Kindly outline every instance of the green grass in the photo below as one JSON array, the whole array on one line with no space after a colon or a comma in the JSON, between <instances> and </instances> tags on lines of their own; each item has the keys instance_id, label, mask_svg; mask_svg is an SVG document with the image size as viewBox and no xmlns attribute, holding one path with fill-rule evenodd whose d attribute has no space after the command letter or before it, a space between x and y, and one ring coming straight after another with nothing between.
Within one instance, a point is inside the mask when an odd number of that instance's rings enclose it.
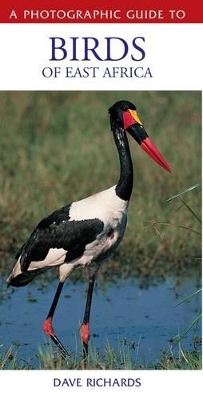
<instances>
[{"instance_id":1,"label":"green grass","mask_svg":"<svg viewBox=\"0 0 203 400\"><path fill-rule=\"evenodd\" d=\"M164 370L202 370L202 355L201 351L199 351L195 350L191 352L185 351L180 346L179 348L179 352L178 356L174 354L172 350L170 355L167 351L163 351L163 353L159 363L158 362L155 368L155 369Z\"/></svg>"},{"instance_id":2,"label":"green grass","mask_svg":"<svg viewBox=\"0 0 203 400\"><path fill-rule=\"evenodd\" d=\"M165 199L201 181L201 92L178 91L174 92L155 91L107 92L24 92L0 92L0 146L1 150L0 165L0 267L2 274L6 273L12 268L14 255L41 218L63 205L114 185L117 181L119 170L118 158L109 125L108 107L120 99L128 99L136 104L139 115L151 137L172 167L173 173L169 174L152 162L134 141L130 139L135 174L133 191L129 209L128 227L123 241L112 260L104 264L99 274L106 277L110 274L120 276L165 276L171 273L182 274L200 271L201 237L194 234L192 230L201 232L198 221L194 219L187 207L183 205L180 198L176 198L172 203L164 203ZM184 194L184 201L200 216L201 210L201 188L197 188L195 195L189 192Z\"/></svg>"},{"instance_id":3,"label":"green grass","mask_svg":"<svg viewBox=\"0 0 203 400\"><path fill-rule=\"evenodd\" d=\"M196 346L192 351L185 351L180 342L177 350L172 345L170 350L163 349L159 356L160 361L149 364L139 358L139 344L132 354L132 345L123 340L119 340L117 350L113 349L108 342L101 355L90 343L89 349L89 353L87 365L85 369L94 370L177 370L198 370L202 369L202 354L200 349L200 345ZM65 361L62 359L61 355L57 352L55 347L51 344L45 349L40 348L37 353L38 365L37 370L79 370L84 369L80 350L77 346L74 353L71 354L69 358ZM0 370L33 370L33 359L23 360L18 358L18 352L12 347L6 350L0 348Z\"/></svg>"}]
</instances>

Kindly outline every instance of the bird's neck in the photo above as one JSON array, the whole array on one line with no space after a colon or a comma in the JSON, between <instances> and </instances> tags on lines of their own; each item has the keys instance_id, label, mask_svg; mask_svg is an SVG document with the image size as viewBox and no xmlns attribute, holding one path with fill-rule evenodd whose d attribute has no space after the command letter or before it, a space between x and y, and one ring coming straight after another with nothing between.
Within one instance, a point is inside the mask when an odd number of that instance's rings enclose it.
<instances>
[{"instance_id":1,"label":"bird's neck","mask_svg":"<svg viewBox=\"0 0 203 400\"><path fill-rule=\"evenodd\" d=\"M122 200L129 201L132 192L133 184L133 167L131 157L128 140L126 134L125 130L124 130L120 128L117 128L113 130L114 138L118 151L120 162L120 177L118 182L116 186L116 193Z\"/></svg>"}]
</instances>

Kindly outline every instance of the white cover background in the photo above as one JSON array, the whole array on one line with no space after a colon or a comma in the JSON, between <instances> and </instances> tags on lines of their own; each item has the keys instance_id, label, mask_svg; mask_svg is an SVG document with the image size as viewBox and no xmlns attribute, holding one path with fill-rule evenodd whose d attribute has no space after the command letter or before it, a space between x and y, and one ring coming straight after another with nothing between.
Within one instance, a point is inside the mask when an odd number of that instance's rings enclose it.
<instances>
[{"instance_id":1,"label":"white cover background","mask_svg":"<svg viewBox=\"0 0 203 400\"><path fill-rule=\"evenodd\" d=\"M1 54L0 71L0 90L129 90L201 90L203 85L203 55L202 46L203 28L202 24L72 24L37 24L0 24L0 31L1 42L0 47ZM102 52L105 59L105 36L116 36L121 37L129 43L137 36L145 36L145 44L146 56L144 60L136 63L128 57L122 60L114 62L106 61L101 62L97 60L72 62L67 59L60 61L49 61L51 54L51 42L49 37L60 36L66 40L70 37L94 36L102 43L97 52ZM98 66L103 69L114 66L134 67L139 66L150 67L153 78L66 78L63 73L56 78L43 78L42 69L47 66L51 67L60 66L63 70L67 66L77 67L92 66ZM81 46L81 55L84 53Z\"/></svg>"},{"instance_id":2,"label":"white cover background","mask_svg":"<svg viewBox=\"0 0 203 400\"><path fill-rule=\"evenodd\" d=\"M203 28L202 24L44 24L0 24L0 41L1 56L0 69L0 90L157 90L202 90L203 82L203 52L202 48ZM186 400L201 397L202 379L202 371L70 371L0 371L0 393L7 398L26 399L39 399L60 400L81 398L88 399L112 399L112 395L123 400L124 396L128 399L146 400L151 398L158 400L168 400L180 398ZM146 57L144 61L137 64L149 66L154 78L127 78L67 79L62 76L47 79L42 76L42 68L53 65L68 66L74 66L73 62L64 61L51 63L49 59L51 55L49 36L61 36L66 38L73 36L93 36L101 40L106 36L119 36L128 41L137 36L144 36L146 40L145 46L146 52ZM125 388L66 388L53 388L53 378L77 378L84 377L129 378L141 377L141 387ZM82 68L86 65L103 67L118 66L132 67L135 63L129 58L114 63L93 61L86 64L82 62L75 63L75 66Z\"/></svg>"}]
</instances>

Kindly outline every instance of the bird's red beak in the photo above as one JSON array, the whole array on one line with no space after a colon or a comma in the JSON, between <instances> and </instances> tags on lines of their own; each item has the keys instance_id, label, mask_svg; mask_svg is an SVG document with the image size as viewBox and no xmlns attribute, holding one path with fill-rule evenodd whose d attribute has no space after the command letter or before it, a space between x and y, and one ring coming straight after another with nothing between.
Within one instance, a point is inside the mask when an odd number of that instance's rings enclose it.
<instances>
[{"instance_id":1,"label":"bird's red beak","mask_svg":"<svg viewBox=\"0 0 203 400\"><path fill-rule=\"evenodd\" d=\"M142 123L138 115L136 110L128 110L123 112L123 121L124 127L138 143L147 154L158 164L163 168L168 171L171 172L171 168L159 151L146 132Z\"/></svg>"},{"instance_id":2,"label":"bird's red beak","mask_svg":"<svg viewBox=\"0 0 203 400\"><path fill-rule=\"evenodd\" d=\"M148 136L146 139L143 139L140 145L145 152L156 162L162 167L168 171L171 172L171 168L170 166L161 154L155 145Z\"/></svg>"}]
</instances>

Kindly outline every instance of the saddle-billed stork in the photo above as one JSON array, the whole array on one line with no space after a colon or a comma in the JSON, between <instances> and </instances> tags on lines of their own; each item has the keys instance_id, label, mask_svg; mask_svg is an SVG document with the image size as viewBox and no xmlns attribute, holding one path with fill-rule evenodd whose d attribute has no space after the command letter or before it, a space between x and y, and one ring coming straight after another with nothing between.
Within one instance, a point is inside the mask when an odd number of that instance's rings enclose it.
<instances>
[{"instance_id":1,"label":"saddle-billed stork","mask_svg":"<svg viewBox=\"0 0 203 400\"><path fill-rule=\"evenodd\" d=\"M67 357L68 353L54 332L52 321L64 283L72 271L79 267L88 267L93 263L97 263L93 273L89 275L89 284L83 321L81 327L81 337L83 345L83 359L88 355L89 328L90 312L95 278L101 261L112 254L121 241L126 227L128 206L133 186L133 168L127 135L127 131L151 158L167 171L172 172L170 167L148 136L138 115L135 105L128 101L119 101L109 108L111 129L118 152L120 163L120 174L117 184L107 189L65 206L55 211L40 221L26 242L17 254L14 266L7 279L8 284L17 287L24 286L30 282L39 274L50 268L59 267L59 283L52 303L43 327L45 332L59 348L64 359Z\"/></svg>"}]
</instances>

